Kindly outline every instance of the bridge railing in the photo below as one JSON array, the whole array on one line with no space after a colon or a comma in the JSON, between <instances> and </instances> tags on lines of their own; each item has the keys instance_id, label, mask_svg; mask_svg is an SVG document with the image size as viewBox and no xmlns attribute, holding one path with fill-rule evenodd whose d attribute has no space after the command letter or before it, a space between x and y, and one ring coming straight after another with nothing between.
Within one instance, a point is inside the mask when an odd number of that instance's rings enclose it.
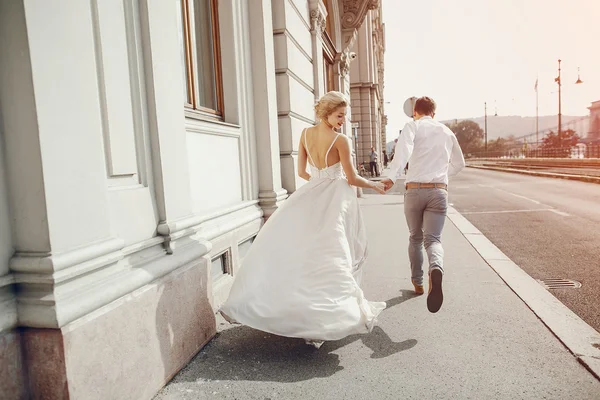
<instances>
[{"instance_id":1,"label":"bridge railing","mask_svg":"<svg viewBox=\"0 0 600 400\"><path fill-rule=\"evenodd\" d=\"M582 159L600 159L600 144L590 144L586 145L580 145L572 147L555 147L551 148L545 147L544 148L538 147L539 148L526 147L518 149L514 149L498 151L494 150L480 151L465 154L465 158L470 159L486 158L507 159L540 158Z\"/></svg>"}]
</instances>

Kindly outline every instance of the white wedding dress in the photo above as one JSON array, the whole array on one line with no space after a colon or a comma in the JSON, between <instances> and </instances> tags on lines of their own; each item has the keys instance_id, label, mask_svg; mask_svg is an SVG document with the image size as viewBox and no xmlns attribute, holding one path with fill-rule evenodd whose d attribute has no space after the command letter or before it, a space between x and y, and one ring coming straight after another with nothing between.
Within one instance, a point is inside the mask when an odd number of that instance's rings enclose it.
<instances>
[{"instance_id":1,"label":"white wedding dress","mask_svg":"<svg viewBox=\"0 0 600 400\"><path fill-rule=\"evenodd\" d=\"M378 315L387 305L383 302L368 302L359 285L364 261L367 253L367 238L356 194L347 181L339 162L320 170L313 166L312 157L308 154L311 164L311 178L309 182L293 193L265 223L248 252L236 276L228 299L219 311L229 322L242 324L263 331L282 336L300 338L314 341L337 340L352 334L370 332Z\"/></svg>"}]
</instances>

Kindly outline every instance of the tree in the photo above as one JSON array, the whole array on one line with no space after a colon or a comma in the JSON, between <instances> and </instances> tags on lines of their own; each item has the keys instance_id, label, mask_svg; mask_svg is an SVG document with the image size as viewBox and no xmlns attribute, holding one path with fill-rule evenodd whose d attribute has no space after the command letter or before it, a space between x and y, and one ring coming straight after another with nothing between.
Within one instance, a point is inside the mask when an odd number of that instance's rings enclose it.
<instances>
[{"instance_id":1,"label":"tree","mask_svg":"<svg viewBox=\"0 0 600 400\"><path fill-rule=\"evenodd\" d=\"M467 157L471 154L483 152L483 144L484 132L476 122L468 120L464 120L457 123L448 124L448 126L455 134L463 152Z\"/></svg>"},{"instance_id":2,"label":"tree","mask_svg":"<svg viewBox=\"0 0 600 400\"><path fill-rule=\"evenodd\" d=\"M557 133L550 131L543 139L542 137L541 148L542 154L546 156L557 157L566 157L570 156L571 148L578 144L580 139L573 129L569 129L562 132L562 138L559 138Z\"/></svg>"},{"instance_id":3,"label":"tree","mask_svg":"<svg viewBox=\"0 0 600 400\"><path fill-rule=\"evenodd\" d=\"M498 139L488 141L488 157L501 157L507 155L506 153L511 149L513 145L508 139L504 138L496 138Z\"/></svg>"}]
</instances>

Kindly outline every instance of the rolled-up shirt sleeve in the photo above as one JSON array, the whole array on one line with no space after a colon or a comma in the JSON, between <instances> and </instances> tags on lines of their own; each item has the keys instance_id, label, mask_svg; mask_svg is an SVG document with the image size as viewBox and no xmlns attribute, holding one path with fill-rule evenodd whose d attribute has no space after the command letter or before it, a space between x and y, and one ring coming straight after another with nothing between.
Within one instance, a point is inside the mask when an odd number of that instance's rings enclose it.
<instances>
[{"instance_id":1,"label":"rolled-up shirt sleeve","mask_svg":"<svg viewBox=\"0 0 600 400\"><path fill-rule=\"evenodd\" d=\"M391 179L395 183L400 176L410 158L414 149L414 142L416 126L413 120L405 125L398 138L395 148L394 157L389 167L389 171L387 174L387 178Z\"/></svg>"}]
</instances>

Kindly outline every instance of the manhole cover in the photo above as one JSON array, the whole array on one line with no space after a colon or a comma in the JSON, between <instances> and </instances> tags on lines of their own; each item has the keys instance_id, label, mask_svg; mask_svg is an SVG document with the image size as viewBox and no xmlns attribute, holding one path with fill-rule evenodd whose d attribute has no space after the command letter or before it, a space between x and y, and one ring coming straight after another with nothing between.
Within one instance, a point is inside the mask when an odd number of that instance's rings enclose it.
<instances>
[{"instance_id":1,"label":"manhole cover","mask_svg":"<svg viewBox=\"0 0 600 400\"><path fill-rule=\"evenodd\" d=\"M547 289L557 289L576 288L581 288L581 283L573 280L565 279L552 279L548 279L538 280L539 283Z\"/></svg>"}]
</instances>

